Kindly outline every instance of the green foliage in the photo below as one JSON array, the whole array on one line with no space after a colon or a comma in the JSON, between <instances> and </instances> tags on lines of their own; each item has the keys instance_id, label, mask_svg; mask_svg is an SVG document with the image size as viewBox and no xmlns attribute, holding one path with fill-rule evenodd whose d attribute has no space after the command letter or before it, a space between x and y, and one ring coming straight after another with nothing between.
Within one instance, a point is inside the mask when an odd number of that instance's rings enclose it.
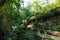
<instances>
[{"instance_id":1,"label":"green foliage","mask_svg":"<svg viewBox=\"0 0 60 40\"><path fill-rule=\"evenodd\" d=\"M49 24L45 23L47 22L40 23L36 23L36 24L38 27L38 29L37 28L32 30L33 29L29 29L27 28L22 24L20 23L24 20L25 20L29 21L26 19L28 19L32 16L34 15L37 16L42 13L46 12L56 7L57 6L57 7L60 6L60 1L58 0L56 4L56 5L53 4L49 5L45 6L47 7L40 7L42 6L38 4L40 4L40 2L36 0L37 1L33 1L27 8L22 8L20 2L23 0L4 0L6 1L2 0L3 1L0 0L0 23L1 21L0 25L2 30L3 30L4 34L3 38L6 40L40 40L41 38L42 37L37 34L40 30L37 30L39 29L43 29L43 30L49 27ZM58 26L53 29L58 30L60 31L59 28L60 30L60 25L55 25ZM13 30L12 26L17 26L17 28ZM49 40L50 40L50 38L48 39ZM33 23L35 23L34 21ZM51 39L51 40L52 40L53 39Z\"/></svg>"},{"instance_id":2,"label":"green foliage","mask_svg":"<svg viewBox=\"0 0 60 40\"><path fill-rule=\"evenodd\" d=\"M52 29L58 31L60 31L60 25L58 24L56 25L54 25Z\"/></svg>"}]
</instances>

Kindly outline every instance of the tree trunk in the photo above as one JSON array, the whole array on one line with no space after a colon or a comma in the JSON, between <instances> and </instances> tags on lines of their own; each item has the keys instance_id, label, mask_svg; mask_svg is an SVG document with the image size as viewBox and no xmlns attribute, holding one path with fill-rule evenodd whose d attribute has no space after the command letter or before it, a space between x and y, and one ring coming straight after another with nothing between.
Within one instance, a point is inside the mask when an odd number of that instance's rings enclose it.
<instances>
[{"instance_id":1,"label":"tree trunk","mask_svg":"<svg viewBox=\"0 0 60 40\"><path fill-rule=\"evenodd\" d=\"M2 23L2 18L3 18L0 14L0 40L3 40L4 34Z\"/></svg>"}]
</instances>

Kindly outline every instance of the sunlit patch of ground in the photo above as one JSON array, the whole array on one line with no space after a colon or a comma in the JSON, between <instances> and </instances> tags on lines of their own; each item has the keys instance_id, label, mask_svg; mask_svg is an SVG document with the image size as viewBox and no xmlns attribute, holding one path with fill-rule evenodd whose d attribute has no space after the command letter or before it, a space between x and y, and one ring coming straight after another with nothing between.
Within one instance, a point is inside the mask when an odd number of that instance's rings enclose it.
<instances>
[{"instance_id":1,"label":"sunlit patch of ground","mask_svg":"<svg viewBox=\"0 0 60 40\"><path fill-rule=\"evenodd\" d=\"M40 34L40 32L38 32L38 35L45 38L49 38L50 37L52 39L56 40L60 40L60 36L58 35L59 36L55 36L58 34L54 35L44 34ZM53 32L58 33L56 31ZM60 32L59 31L59 33L60 33Z\"/></svg>"},{"instance_id":2,"label":"sunlit patch of ground","mask_svg":"<svg viewBox=\"0 0 60 40\"><path fill-rule=\"evenodd\" d=\"M56 37L56 36L49 35L52 39L56 40L60 40L60 37Z\"/></svg>"}]
</instances>

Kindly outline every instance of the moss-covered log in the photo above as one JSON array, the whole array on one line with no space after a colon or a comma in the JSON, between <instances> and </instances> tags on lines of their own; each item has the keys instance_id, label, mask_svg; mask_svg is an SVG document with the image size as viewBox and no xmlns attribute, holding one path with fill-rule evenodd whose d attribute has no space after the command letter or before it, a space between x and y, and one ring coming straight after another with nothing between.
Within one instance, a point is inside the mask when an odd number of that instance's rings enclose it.
<instances>
[{"instance_id":1,"label":"moss-covered log","mask_svg":"<svg viewBox=\"0 0 60 40\"><path fill-rule=\"evenodd\" d=\"M49 19L53 17L60 16L60 7L58 7L56 8L51 10L46 13L42 13L42 14L35 16L37 17L33 16L33 18L30 18L28 19L26 24L24 25L26 26L32 22L36 22L37 21L38 22L44 20L42 21L47 21ZM25 20L25 22L26 22L26 21ZM24 23L24 22L23 21L23 23Z\"/></svg>"}]
</instances>

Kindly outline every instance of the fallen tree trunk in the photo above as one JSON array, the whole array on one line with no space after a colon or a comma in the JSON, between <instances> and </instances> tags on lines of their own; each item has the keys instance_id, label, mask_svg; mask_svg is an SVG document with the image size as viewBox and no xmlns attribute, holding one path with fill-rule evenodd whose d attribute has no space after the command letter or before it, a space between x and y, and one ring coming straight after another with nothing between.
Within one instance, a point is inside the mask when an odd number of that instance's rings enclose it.
<instances>
[{"instance_id":1,"label":"fallen tree trunk","mask_svg":"<svg viewBox=\"0 0 60 40\"><path fill-rule=\"evenodd\" d=\"M60 16L60 7L58 7L56 8L51 10L46 13L41 14L36 16L37 17L33 17L31 20L31 18L26 21L25 22L25 26L26 26L32 22L32 21L35 22L37 21L38 22L42 20L45 21L47 21L47 19L58 16ZM24 22L23 23L24 25Z\"/></svg>"}]
</instances>

